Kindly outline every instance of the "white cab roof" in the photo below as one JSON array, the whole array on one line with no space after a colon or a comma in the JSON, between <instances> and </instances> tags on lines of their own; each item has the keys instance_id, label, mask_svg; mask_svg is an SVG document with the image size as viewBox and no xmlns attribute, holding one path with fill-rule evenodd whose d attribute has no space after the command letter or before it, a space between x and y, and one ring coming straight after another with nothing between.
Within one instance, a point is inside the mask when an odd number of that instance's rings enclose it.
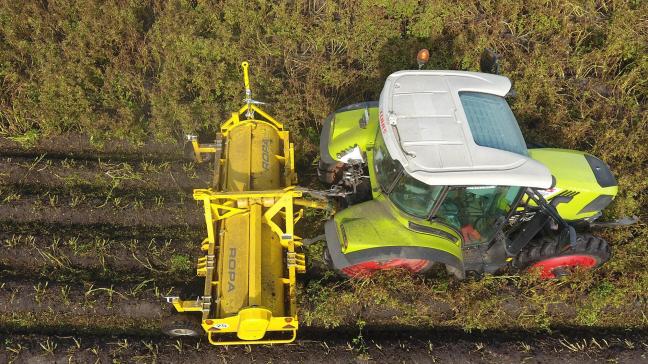
<instances>
[{"instance_id":1,"label":"white cab roof","mask_svg":"<svg viewBox=\"0 0 648 364\"><path fill-rule=\"evenodd\" d=\"M511 88L511 81L506 77L490 74L460 71L447 71L410 70L393 73L387 78L379 100L380 128L390 155L401 163L408 174L429 185L483 185L521 186L539 188L549 188L552 184L551 172L542 164L526 156L504 150L477 145L471 131L458 92L468 91L505 96Z\"/></svg>"}]
</instances>

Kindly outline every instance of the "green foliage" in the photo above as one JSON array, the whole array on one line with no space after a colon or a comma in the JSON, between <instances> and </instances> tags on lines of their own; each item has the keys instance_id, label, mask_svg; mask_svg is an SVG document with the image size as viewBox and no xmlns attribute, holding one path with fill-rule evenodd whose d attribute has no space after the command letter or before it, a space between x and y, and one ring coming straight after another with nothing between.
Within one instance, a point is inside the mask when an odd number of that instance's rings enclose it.
<instances>
[{"instance_id":1,"label":"green foliage","mask_svg":"<svg viewBox=\"0 0 648 364\"><path fill-rule=\"evenodd\" d=\"M173 272L190 274L193 267L191 258L185 255L178 254L174 254L171 258L170 267Z\"/></svg>"},{"instance_id":2,"label":"green foliage","mask_svg":"<svg viewBox=\"0 0 648 364\"><path fill-rule=\"evenodd\" d=\"M40 137L39 133L34 129L30 129L21 135L10 136L9 139L14 141L18 143L22 146L28 148L34 146Z\"/></svg>"},{"instance_id":3,"label":"green foliage","mask_svg":"<svg viewBox=\"0 0 648 364\"><path fill-rule=\"evenodd\" d=\"M544 1L504 2L461 1L451 6L442 1L363 1L340 3L330 1L298 2L230 1L220 2L128 0L117 4L98 1L20 2L3 0L0 10L0 73L4 84L0 93L1 133L17 136L36 130L44 134L69 131L82 131L101 138L120 137L138 141L150 138L173 139L190 130L213 130L228 112L238 107L243 96L239 63L245 58L251 61L255 97L272 103L272 110L294 130L308 136L295 140L302 156L317 149L314 130L330 111L347 103L377 98L385 76L392 71L414 67L414 55L421 46L431 49L430 68L477 69L478 56L484 47L493 48L502 55L503 72L514 80L518 96L513 105L532 140L568 147L583 148L602 156L620 171L630 171L648 158L645 148L617 148L619 144L635 145L646 137L647 121L641 106L646 100L648 68L646 26L641 17L648 9L647 4L610 1L602 5L562 2L549 6ZM635 172L628 175L629 183L644 182Z\"/></svg>"}]
</instances>

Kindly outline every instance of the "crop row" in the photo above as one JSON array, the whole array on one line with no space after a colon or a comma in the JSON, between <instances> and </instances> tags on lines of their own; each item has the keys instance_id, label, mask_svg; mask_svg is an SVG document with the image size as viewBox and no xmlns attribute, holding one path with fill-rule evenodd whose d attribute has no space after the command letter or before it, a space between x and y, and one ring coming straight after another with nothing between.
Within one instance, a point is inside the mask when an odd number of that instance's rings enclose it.
<instances>
[{"instance_id":1,"label":"crop row","mask_svg":"<svg viewBox=\"0 0 648 364\"><path fill-rule=\"evenodd\" d=\"M122 282L138 282L151 279L168 283L180 283L188 281L193 275L194 261L193 255L197 252L197 240L171 239L161 240L153 238L145 241L135 238L120 240L91 237L81 237L77 235L42 235L38 236L0 233L0 266L6 275L17 277L49 278L67 282L97 281Z\"/></svg>"},{"instance_id":2,"label":"crop row","mask_svg":"<svg viewBox=\"0 0 648 364\"><path fill-rule=\"evenodd\" d=\"M156 226L167 227L172 226L203 227L203 219L202 210L197 203L185 204L177 204L165 206L164 201L149 208L145 206L122 200L123 205L116 205L114 200L101 202L97 206L91 201L87 201L72 208L62 204L54 196L49 197L56 201L49 202L47 196L42 198L34 197L23 198L8 204L0 204L0 221L14 223L52 223L86 225L109 224L124 226Z\"/></svg>"},{"instance_id":3,"label":"crop row","mask_svg":"<svg viewBox=\"0 0 648 364\"><path fill-rule=\"evenodd\" d=\"M71 159L60 160L45 158L41 156L36 158L0 158L0 186L11 189L18 193L25 194L42 194L48 191L55 191L59 193L67 193L104 195L109 192L115 195L140 194L157 194L191 193L192 189L207 186L209 179L209 167L205 165L196 166L193 162L167 162L157 163L144 161L135 163L130 162L82 161Z\"/></svg>"},{"instance_id":4,"label":"crop row","mask_svg":"<svg viewBox=\"0 0 648 364\"><path fill-rule=\"evenodd\" d=\"M136 145L123 140L112 140L106 143L99 143L86 135L69 133L61 135L51 135L46 138L41 138L37 135L26 134L21 137L8 138L0 137L0 155L6 156L27 158L40 156L44 154L52 158L63 159L92 160L132 161L150 160L163 162L168 161L180 161L185 159L182 146L172 143L146 143L142 145Z\"/></svg>"}]
</instances>

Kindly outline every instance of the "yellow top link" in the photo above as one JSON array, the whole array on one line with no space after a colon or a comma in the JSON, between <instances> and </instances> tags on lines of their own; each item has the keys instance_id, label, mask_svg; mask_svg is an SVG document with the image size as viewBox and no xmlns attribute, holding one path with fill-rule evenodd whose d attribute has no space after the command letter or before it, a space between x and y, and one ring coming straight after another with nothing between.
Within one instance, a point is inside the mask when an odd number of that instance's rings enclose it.
<instances>
[{"instance_id":1,"label":"yellow top link","mask_svg":"<svg viewBox=\"0 0 648 364\"><path fill-rule=\"evenodd\" d=\"M271 125L279 131L283 131L283 124L279 122L256 105L265 103L263 103L252 99L252 94L250 89L249 70L249 62L244 60L241 64L243 72L245 88L245 105L238 110L240 111L232 113L232 117L222 123L220 129L223 136L227 137L230 130L240 124L252 121L256 123L266 123ZM256 113L264 118L260 120L255 119L255 113ZM241 120L239 117L245 113L246 120ZM286 134L286 141L288 137Z\"/></svg>"},{"instance_id":2,"label":"yellow top link","mask_svg":"<svg viewBox=\"0 0 648 364\"><path fill-rule=\"evenodd\" d=\"M243 70L244 78L244 82L246 94L246 97L250 98L251 96L250 84L249 80L249 76L248 72L249 64L247 61L241 62L241 66Z\"/></svg>"}]
</instances>

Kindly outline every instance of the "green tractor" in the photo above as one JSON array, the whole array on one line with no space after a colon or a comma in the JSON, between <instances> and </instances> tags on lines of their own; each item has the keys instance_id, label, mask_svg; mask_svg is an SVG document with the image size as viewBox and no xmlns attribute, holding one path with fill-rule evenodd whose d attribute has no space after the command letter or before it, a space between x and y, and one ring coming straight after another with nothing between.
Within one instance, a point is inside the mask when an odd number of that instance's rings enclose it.
<instances>
[{"instance_id":1,"label":"green tractor","mask_svg":"<svg viewBox=\"0 0 648 364\"><path fill-rule=\"evenodd\" d=\"M321 135L318 174L321 181L331 186L328 194L336 200L338 211L325 225L326 248L325 257L334 268L346 276L366 276L380 270L400 268L421 274L436 265L444 265L448 272L461 279L467 272L492 273L509 266L523 270L538 269L542 277L551 278L567 274L574 268L596 269L611 257L610 248L605 240L587 233L579 233L600 216L603 209L615 198L619 187L607 164L590 154L572 150L528 147L506 99L512 92L509 78L487 72L498 68L496 63L482 60L482 72L423 70L407 70L394 73L387 78L379 101L355 104L337 110L325 120Z\"/></svg>"}]
</instances>

